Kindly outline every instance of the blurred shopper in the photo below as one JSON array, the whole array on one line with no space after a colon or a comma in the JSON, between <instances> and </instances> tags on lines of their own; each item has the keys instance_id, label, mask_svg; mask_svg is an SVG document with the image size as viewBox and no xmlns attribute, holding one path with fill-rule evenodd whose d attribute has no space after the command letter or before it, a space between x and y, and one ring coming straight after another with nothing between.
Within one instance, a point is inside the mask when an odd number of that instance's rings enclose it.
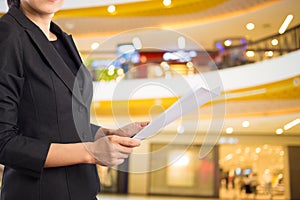
<instances>
[{"instance_id":1,"label":"blurred shopper","mask_svg":"<svg viewBox=\"0 0 300 200\"><path fill-rule=\"evenodd\" d=\"M251 184L251 188L252 192L254 195L255 198L257 194L257 188L259 183L258 182L258 178L256 173L252 173L250 174Z\"/></svg>"},{"instance_id":2,"label":"blurred shopper","mask_svg":"<svg viewBox=\"0 0 300 200\"><path fill-rule=\"evenodd\" d=\"M251 173L247 175L243 178L245 193L246 193L246 197L248 198L248 195L253 194L253 199L256 199L257 193L257 189L258 183L257 174L255 173Z\"/></svg>"},{"instance_id":3,"label":"blurred shopper","mask_svg":"<svg viewBox=\"0 0 300 200\"><path fill-rule=\"evenodd\" d=\"M65 33L51 20L55 12L61 8L64 0L8 0L10 10L0 20L0 142L0 163L5 165L1 195L1 200L15 200L19 199L34 200L94 200L99 190L99 181L95 163L106 166L120 165L128 156L132 152L133 148L140 145L140 141L130 138L133 135L140 131L148 123L132 123L121 129L114 130L102 128L98 126L90 124L89 112L92 95L92 79L86 68L82 67L82 63L77 50L71 37Z\"/></svg>"},{"instance_id":4,"label":"blurred shopper","mask_svg":"<svg viewBox=\"0 0 300 200\"><path fill-rule=\"evenodd\" d=\"M251 183L251 179L249 175L246 175L243 180L244 180L245 193L247 194L251 194L252 192Z\"/></svg>"},{"instance_id":5,"label":"blurred shopper","mask_svg":"<svg viewBox=\"0 0 300 200\"><path fill-rule=\"evenodd\" d=\"M273 177L269 169L265 169L263 176L263 184L265 189L265 193L270 196L270 199L272 199L272 181Z\"/></svg>"}]
</instances>

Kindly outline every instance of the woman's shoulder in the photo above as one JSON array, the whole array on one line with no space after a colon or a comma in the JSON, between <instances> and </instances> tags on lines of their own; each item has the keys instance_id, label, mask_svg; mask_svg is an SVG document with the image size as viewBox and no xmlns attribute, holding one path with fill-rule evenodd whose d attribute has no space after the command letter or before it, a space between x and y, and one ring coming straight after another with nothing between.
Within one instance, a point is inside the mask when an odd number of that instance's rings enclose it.
<instances>
[{"instance_id":1,"label":"woman's shoulder","mask_svg":"<svg viewBox=\"0 0 300 200\"><path fill-rule=\"evenodd\" d=\"M1 26L0 30L1 32L6 31L15 31L19 28L16 25L18 24L14 23L13 19L7 14L3 15L0 19L0 28Z\"/></svg>"},{"instance_id":2,"label":"woman's shoulder","mask_svg":"<svg viewBox=\"0 0 300 200\"><path fill-rule=\"evenodd\" d=\"M8 14L6 14L2 16L0 20L0 41L3 40L5 40L11 38L16 38L14 37L19 36L25 31L22 31L22 27L15 21L13 17Z\"/></svg>"}]
</instances>

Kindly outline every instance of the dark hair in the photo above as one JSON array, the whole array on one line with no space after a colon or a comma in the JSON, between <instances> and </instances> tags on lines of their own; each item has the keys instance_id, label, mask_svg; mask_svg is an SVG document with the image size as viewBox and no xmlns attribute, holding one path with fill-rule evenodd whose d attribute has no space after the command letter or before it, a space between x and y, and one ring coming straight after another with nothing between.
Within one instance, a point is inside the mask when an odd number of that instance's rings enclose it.
<instances>
[{"instance_id":1,"label":"dark hair","mask_svg":"<svg viewBox=\"0 0 300 200\"><path fill-rule=\"evenodd\" d=\"M20 0L7 0L7 3L9 7L15 6L19 7L20 5Z\"/></svg>"}]
</instances>

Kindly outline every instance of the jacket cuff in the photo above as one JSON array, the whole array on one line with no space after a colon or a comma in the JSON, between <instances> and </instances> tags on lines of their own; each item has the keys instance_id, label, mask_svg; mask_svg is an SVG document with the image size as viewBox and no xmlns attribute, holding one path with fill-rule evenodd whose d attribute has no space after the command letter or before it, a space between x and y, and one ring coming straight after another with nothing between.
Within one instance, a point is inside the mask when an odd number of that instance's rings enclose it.
<instances>
[{"instance_id":1,"label":"jacket cuff","mask_svg":"<svg viewBox=\"0 0 300 200\"><path fill-rule=\"evenodd\" d=\"M4 164L25 174L32 176L36 178L40 178L44 168L45 163L51 143L46 141L43 141L22 136L18 136L11 139L5 146L4 152L2 152L2 159L4 162Z\"/></svg>"}]
</instances>

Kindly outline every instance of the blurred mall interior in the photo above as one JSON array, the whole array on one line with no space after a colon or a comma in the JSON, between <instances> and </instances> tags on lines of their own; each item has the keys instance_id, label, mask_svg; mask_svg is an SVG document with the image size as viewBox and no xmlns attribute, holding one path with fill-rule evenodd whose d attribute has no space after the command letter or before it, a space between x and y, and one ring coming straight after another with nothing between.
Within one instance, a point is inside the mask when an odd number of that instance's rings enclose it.
<instances>
[{"instance_id":1,"label":"blurred mall interior","mask_svg":"<svg viewBox=\"0 0 300 200\"><path fill-rule=\"evenodd\" d=\"M202 199L300 199L299 183L300 179L300 65L300 0L121 0L116 1L110 0L65 0L64 8L54 16L54 20L68 33L72 34L86 67L90 70L94 80L94 96L91 119L94 123L113 128L134 121L153 120L194 87L204 87L210 89L220 88L220 95L194 111L172 122L153 136L143 141L126 162L120 166L112 168L98 166L102 190L99 199ZM0 0L0 15L7 11L6 0Z\"/></svg>"}]
</instances>

